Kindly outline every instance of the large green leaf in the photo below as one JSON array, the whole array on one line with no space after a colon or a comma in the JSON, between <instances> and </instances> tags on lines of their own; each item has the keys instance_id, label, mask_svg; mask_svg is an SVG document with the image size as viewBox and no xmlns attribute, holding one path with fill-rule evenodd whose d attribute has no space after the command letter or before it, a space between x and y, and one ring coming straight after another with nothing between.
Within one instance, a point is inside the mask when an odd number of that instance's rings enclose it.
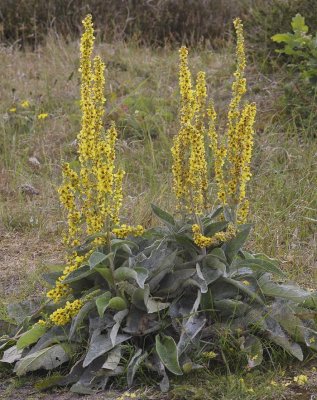
<instances>
[{"instance_id":1,"label":"large green leaf","mask_svg":"<svg viewBox=\"0 0 317 400\"><path fill-rule=\"evenodd\" d=\"M223 263L223 264L227 265L227 261L226 256L222 248L214 248L206 255L205 259L206 264L210 266L211 267L213 267L214 260L216 259Z\"/></svg>"},{"instance_id":2,"label":"large green leaf","mask_svg":"<svg viewBox=\"0 0 317 400\"><path fill-rule=\"evenodd\" d=\"M244 225L240 232L238 232L236 236L232 239L223 245L223 249L225 253L227 259L230 264L244 244L248 236L251 229L251 225Z\"/></svg>"},{"instance_id":3,"label":"large green leaf","mask_svg":"<svg viewBox=\"0 0 317 400\"><path fill-rule=\"evenodd\" d=\"M142 266L149 270L149 274L150 278L149 283L151 290L155 289L160 283L163 278L172 270L174 266L177 253L177 250L174 251L168 254L165 250L159 253L155 252L156 253L152 252L151 256L142 263Z\"/></svg>"},{"instance_id":4,"label":"large green leaf","mask_svg":"<svg viewBox=\"0 0 317 400\"><path fill-rule=\"evenodd\" d=\"M56 344L54 346L40 350L36 352L26 356L16 363L14 371L18 376L24 375L28 372L33 371L40 369L44 369L49 370L53 369L61 365L65 362L69 360L70 346Z\"/></svg>"},{"instance_id":5,"label":"large green leaf","mask_svg":"<svg viewBox=\"0 0 317 400\"><path fill-rule=\"evenodd\" d=\"M127 315L126 325L123 329L124 332L131 334L135 336L140 336L155 332L162 328L162 322L154 315L141 310L132 305L129 312L128 317Z\"/></svg>"},{"instance_id":6,"label":"large green leaf","mask_svg":"<svg viewBox=\"0 0 317 400\"><path fill-rule=\"evenodd\" d=\"M83 362L83 367L87 366L97 358L106 353L117 345L129 339L132 336L126 335L117 335L115 345L112 344L110 337L102 334L101 335L97 335L92 338L92 340L89 345L87 353Z\"/></svg>"},{"instance_id":7,"label":"large green leaf","mask_svg":"<svg viewBox=\"0 0 317 400\"><path fill-rule=\"evenodd\" d=\"M8 314L10 318L14 320L19 324L20 324L25 320L31 316L33 314L39 309L39 301L31 300L27 300L22 302L16 303L10 303L7 308Z\"/></svg>"},{"instance_id":8,"label":"large green leaf","mask_svg":"<svg viewBox=\"0 0 317 400\"><path fill-rule=\"evenodd\" d=\"M148 355L147 351L142 354L142 350L138 349L134 355L132 357L127 367L127 379L128 387L132 387L134 377L137 371L141 364Z\"/></svg>"},{"instance_id":9,"label":"large green leaf","mask_svg":"<svg viewBox=\"0 0 317 400\"><path fill-rule=\"evenodd\" d=\"M111 329L110 334L110 339L113 345L114 346L115 346L116 340L116 338L122 322L129 312L127 309L117 312L113 317L115 323Z\"/></svg>"},{"instance_id":10,"label":"large green leaf","mask_svg":"<svg viewBox=\"0 0 317 400\"><path fill-rule=\"evenodd\" d=\"M146 311L146 304L148 300L150 292L149 285L145 285L144 289L138 288L135 289L131 298L131 303L135 305L138 308L144 311Z\"/></svg>"},{"instance_id":11,"label":"large green leaf","mask_svg":"<svg viewBox=\"0 0 317 400\"><path fill-rule=\"evenodd\" d=\"M294 284L278 284L272 281L268 274L265 274L260 277L257 280L263 294L267 296L272 297L283 298L291 300L297 303L302 303L311 301L313 303L315 299L317 305L317 297L316 293L312 293L306 290L305 290Z\"/></svg>"},{"instance_id":12,"label":"large green leaf","mask_svg":"<svg viewBox=\"0 0 317 400\"><path fill-rule=\"evenodd\" d=\"M259 258L256 258L252 259L245 259L238 262L234 265L234 270L230 272L234 273L235 271L239 271L239 269L245 268L249 268L254 271L259 272L264 272L272 273L279 276L283 278L285 278L285 276L284 272L277 267L273 262Z\"/></svg>"},{"instance_id":13,"label":"large green leaf","mask_svg":"<svg viewBox=\"0 0 317 400\"><path fill-rule=\"evenodd\" d=\"M176 375L182 375L183 373L181 369L179 364L177 347L175 342L173 338L168 336L164 336L161 341L159 334L155 336L156 343L156 351L160 359L167 369L171 372Z\"/></svg>"},{"instance_id":14,"label":"large green leaf","mask_svg":"<svg viewBox=\"0 0 317 400\"><path fill-rule=\"evenodd\" d=\"M245 294L253 300L262 305L264 305L265 304L263 300L256 292L252 290L252 287L249 288L249 287L238 281L234 279L223 277L225 278L222 278L223 281L230 284L235 287L241 292Z\"/></svg>"},{"instance_id":15,"label":"large green leaf","mask_svg":"<svg viewBox=\"0 0 317 400\"><path fill-rule=\"evenodd\" d=\"M31 329L26 332L21 336L17 342L17 347L18 349L22 349L38 341L39 338L46 332L47 328L44 326L38 324L34 324Z\"/></svg>"},{"instance_id":16,"label":"large green leaf","mask_svg":"<svg viewBox=\"0 0 317 400\"><path fill-rule=\"evenodd\" d=\"M96 304L98 313L100 317L102 317L106 309L108 308L109 302L111 298L111 293L108 291L106 291L106 292L99 296L95 299Z\"/></svg>"},{"instance_id":17,"label":"large green leaf","mask_svg":"<svg viewBox=\"0 0 317 400\"><path fill-rule=\"evenodd\" d=\"M306 326L302 320L296 315L294 310L289 302L285 302L278 301L272 305L272 310L271 314L274 318L291 337L297 342L303 343L307 346L313 348L317 346L317 331L315 331Z\"/></svg>"},{"instance_id":18,"label":"large green leaf","mask_svg":"<svg viewBox=\"0 0 317 400\"><path fill-rule=\"evenodd\" d=\"M115 270L113 275L116 282L126 281L124 280L132 279L136 281L140 288L144 288L144 284L148 276L148 272L145 268L139 267L135 267L134 269L127 267L120 267Z\"/></svg>"},{"instance_id":19,"label":"large green leaf","mask_svg":"<svg viewBox=\"0 0 317 400\"><path fill-rule=\"evenodd\" d=\"M91 270L89 265L85 265L75 270L68 275L63 281L63 283L69 283L76 282L91 275L96 272L93 270Z\"/></svg>"},{"instance_id":20,"label":"large green leaf","mask_svg":"<svg viewBox=\"0 0 317 400\"><path fill-rule=\"evenodd\" d=\"M109 285L113 285L113 279L112 272L110 268L105 266L98 266L93 269L98 272L105 280Z\"/></svg>"},{"instance_id":21,"label":"large green leaf","mask_svg":"<svg viewBox=\"0 0 317 400\"><path fill-rule=\"evenodd\" d=\"M157 206L153 204L151 204L151 206L152 210L157 217L170 226L175 226L175 221L173 217L168 213Z\"/></svg>"},{"instance_id":22,"label":"large green leaf","mask_svg":"<svg viewBox=\"0 0 317 400\"><path fill-rule=\"evenodd\" d=\"M29 355L35 352L43 349L49 347L54 344L59 344L62 342L66 342L68 341L68 337L69 331L68 327L57 326L53 326L45 333L43 335L37 342L34 346L33 345L28 353L28 355Z\"/></svg>"},{"instance_id":23,"label":"large green leaf","mask_svg":"<svg viewBox=\"0 0 317 400\"><path fill-rule=\"evenodd\" d=\"M72 379L72 382L76 381L71 387L69 391L80 394L92 394L98 391L104 391L108 381L109 377L108 373L112 373L115 371L109 370L102 370L102 366L104 362L104 358L100 357L92 362L91 364L82 371L78 367L78 370L73 373L75 380L70 376L68 380ZM79 379L77 377L81 371ZM63 384L67 384L66 382Z\"/></svg>"},{"instance_id":24,"label":"large green leaf","mask_svg":"<svg viewBox=\"0 0 317 400\"><path fill-rule=\"evenodd\" d=\"M122 347L118 346L116 347L108 353L107 359L103 365L102 366L103 369L114 370L117 368L120 362L121 358L121 348Z\"/></svg>"},{"instance_id":25,"label":"large green leaf","mask_svg":"<svg viewBox=\"0 0 317 400\"><path fill-rule=\"evenodd\" d=\"M223 272L219 269L213 269L208 267L204 267L201 272L205 280L207 285L208 285L215 281L222 276L223 276Z\"/></svg>"},{"instance_id":26,"label":"large green leaf","mask_svg":"<svg viewBox=\"0 0 317 400\"><path fill-rule=\"evenodd\" d=\"M168 295L173 293L180 288L185 281L191 277L197 272L194 268L189 268L191 269L186 269L175 271L166 275L162 281L160 283L159 289L156 293L156 295L160 297L163 296Z\"/></svg>"},{"instance_id":27,"label":"large green leaf","mask_svg":"<svg viewBox=\"0 0 317 400\"><path fill-rule=\"evenodd\" d=\"M107 255L97 251L94 251L89 258L88 263L90 267L90 269L92 269L101 264L105 262L105 260L109 260L112 256L113 258L113 253L111 253L107 254Z\"/></svg>"},{"instance_id":28,"label":"large green leaf","mask_svg":"<svg viewBox=\"0 0 317 400\"><path fill-rule=\"evenodd\" d=\"M214 301L214 306L217 312L219 312L221 316L223 316L233 318L241 316L245 314L250 309L249 305L241 301L233 299L224 299L222 300L218 300Z\"/></svg>"},{"instance_id":29,"label":"large green leaf","mask_svg":"<svg viewBox=\"0 0 317 400\"><path fill-rule=\"evenodd\" d=\"M71 339L74 335L77 330L80 326L84 319L85 319L89 312L95 308L95 302L91 301L89 301L83 306L75 317L75 318L72 319L72 321L69 334L69 339Z\"/></svg>"},{"instance_id":30,"label":"large green leaf","mask_svg":"<svg viewBox=\"0 0 317 400\"><path fill-rule=\"evenodd\" d=\"M103 316L105 311L109 308L118 311L123 310L127 307L125 300L121 297L118 296L112 297L110 292L106 292L99 296L96 300L96 304L99 315L101 317Z\"/></svg>"},{"instance_id":31,"label":"large green leaf","mask_svg":"<svg viewBox=\"0 0 317 400\"><path fill-rule=\"evenodd\" d=\"M21 359L23 350L22 349L18 349L16 345L13 346L4 351L2 359L0 361L5 363L9 363L11 364Z\"/></svg>"},{"instance_id":32,"label":"large green leaf","mask_svg":"<svg viewBox=\"0 0 317 400\"><path fill-rule=\"evenodd\" d=\"M272 341L284 349L289 353L298 359L298 360L303 361L303 353L301 347L296 343L291 341L282 329L279 323L274 319L269 317L265 319L266 327L266 332L270 340Z\"/></svg>"},{"instance_id":33,"label":"large green leaf","mask_svg":"<svg viewBox=\"0 0 317 400\"><path fill-rule=\"evenodd\" d=\"M228 225L228 222L226 221L220 221L218 222L212 222L208 224L204 224L204 233L205 235L210 237L214 235L214 234L224 230Z\"/></svg>"},{"instance_id":34,"label":"large green leaf","mask_svg":"<svg viewBox=\"0 0 317 400\"><path fill-rule=\"evenodd\" d=\"M137 249L139 248L138 244L131 240L115 238L110 241L110 246L112 251L115 252L121 248L125 251L124 249L126 249L126 246L129 246L129 248L133 248Z\"/></svg>"},{"instance_id":35,"label":"large green leaf","mask_svg":"<svg viewBox=\"0 0 317 400\"><path fill-rule=\"evenodd\" d=\"M183 321L181 331L182 332L178 343L177 346L178 355L180 355L185 351L187 346L189 345L202 329L205 325L206 323L206 319L204 316L200 315L195 315L195 314L190 316L190 317Z\"/></svg>"},{"instance_id":36,"label":"large green leaf","mask_svg":"<svg viewBox=\"0 0 317 400\"><path fill-rule=\"evenodd\" d=\"M126 309L127 307L126 301L122 297L118 296L114 296L116 297L111 298L109 302L108 307L109 308L116 311L121 311Z\"/></svg>"}]
</instances>

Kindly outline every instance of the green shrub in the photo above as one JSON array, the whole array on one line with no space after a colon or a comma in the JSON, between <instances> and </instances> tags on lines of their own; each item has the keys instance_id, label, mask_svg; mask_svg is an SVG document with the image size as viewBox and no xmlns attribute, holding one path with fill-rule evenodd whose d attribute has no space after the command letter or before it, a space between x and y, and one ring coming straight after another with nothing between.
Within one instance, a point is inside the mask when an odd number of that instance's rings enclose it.
<instances>
[{"instance_id":1,"label":"green shrub","mask_svg":"<svg viewBox=\"0 0 317 400\"><path fill-rule=\"evenodd\" d=\"M298 13L305 15L307 23L313 31L317 30L316 14L315 10L316 6L315 0L269 0L265 1L255 1L248 11L249 16L246 20L246 35L256 61L264 61L264 66L269 66L275 63L276 57L274 57L276 47L270 38L278 32L285 32L289 30L289 24L292 17Z\"/></svg>"},{"instance_id":2,"label":"green shrub","mask_svg":"<svg viewBox=\"0 0 317 400\"><path fill-rule=\"evenodd\" d=\"M305 18L298 14L296 14L291 23L293 33L278 33L271 37L274 42L284 44L284 47L276 52L289 56L289 61L288 65L292 71L299 72L303 80L309 82L313 88L317 83L317 31L314 37L308 33L309 29L305 22Z\"/></svg>"},{"instance_id":3,"label":"green shrub","mask_svg":"<svg viewBox=\"0 0 317 400\"><path fill-rule=\"evenodd\" d=\"M292 123L297 130L301 130L306 132L306 136L315 136L317 125L316 110L317 68L317 32L314 37L309 33L309 28L305 23L305 18L298 14L291 21L292 33L278 33L272 36L272 41L283 45L283 49L277 49L276 52L282 54L286 65L288 69L286 75L288 82L284 86L284 96L282 100L284 104L286 118L292 117Z\"/></svg>"}]
</instances>

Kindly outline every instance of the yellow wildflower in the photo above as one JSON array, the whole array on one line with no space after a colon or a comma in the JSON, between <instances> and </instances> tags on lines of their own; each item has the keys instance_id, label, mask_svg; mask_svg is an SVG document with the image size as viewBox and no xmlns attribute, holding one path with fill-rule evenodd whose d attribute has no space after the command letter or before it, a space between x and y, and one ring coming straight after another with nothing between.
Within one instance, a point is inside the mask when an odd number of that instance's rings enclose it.
<instances>
[{"instance_id":1,"label":"yellow wildflower","mask_svg":"<svg viewBox=\"0 0 317 400\"><path fill-rule=\"evenodd\" d=\"M215 352L211 351L209 352L203 352L202 354L203 358L207 359L210 360L208 359L213 359L217 357L217 354Z\"/></svg>"},{"instance_id":2,"label":"yellow wildflower","mask_svg":"<svg viewBox=\"0 0 317 400\"><path fill-rule=\"evenodd\" d=\"M9 112L14 113L17 111L16 107L11 107L9 110Z\"/></svg>"},{"instance_id":3,"label":"yellow wildflower","mask_svg":"<svg viewBox=\"0 0 317 400\"><path fill-rule=\"evenodd\" d=\"M23 108L29 108L30 104L28 100L25 100L21 102L22 109Z\"/></svg>"},{"instance_id":4,"label":"yellow wildflower","mask_svg":"<svg viewBox=\"0 0 317 400\"><path fill-rule=\"evenodd\" d=\"M43 120L47 118L48 117L48 113L41 113L37 115L37 119L39 120Z\"/></svg>"},{"instance_id":5,"label":"yellow wildflower","mask_svg":"<svg viewBox=\"0 0 317 400\"><path fill-rule=\"evenodd\" d=\"M174 139L174 143L172 148L173 164L174 190L179 203L179 207L183 207L186 211L201 214L205 208L206 202L207 178L207 166L205 154L205 130L203 121L205 114L206 99L207 95L206 91L205 72L198 72L195 90L192 88L191 75L188 65L188 51L185 46L179 50L180 56L179 83L181 97L180 118L180 127L178 135Z\"/></svg>"},{"instance_id":6,"label":"yellow wildflower","mask_svg":"<svg viewBox=\"0 0 317 400\"><path fill-rule=\"evenodd\" d=\"M308 378L307 376L302 374L302 375L295 376L293 379L295 383L297 383L299 385L304 385L308 382Z\"/></svg>"},{"instance_id":7,"label":"yellow wildflower","mask_svg":"<svg viewBox=\"0 0 317 400\"><path fill-rule=\"evenodd\" d=\"M227 228L226 232L219 232L215 233L212 237L207 237L202 234L199 225L196 224L192 225L192 230L194 234L193 237L194 241L196 245L202 248L205 247L215 246L227 241L233 238L236 234L236 229L232 223L230 223Z\"/></svg>"}]
</instances>

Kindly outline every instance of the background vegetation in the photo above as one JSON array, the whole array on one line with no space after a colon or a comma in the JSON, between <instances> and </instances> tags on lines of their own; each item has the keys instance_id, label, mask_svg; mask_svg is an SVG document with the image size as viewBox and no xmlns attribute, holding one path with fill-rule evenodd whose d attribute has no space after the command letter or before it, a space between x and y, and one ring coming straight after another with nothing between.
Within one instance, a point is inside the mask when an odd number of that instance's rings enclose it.
<instances>
[{"instance_id":1,"label":"background vegetation","mask_svg":"<svg viewBox=\"0 0 317 400\"><path fill-rule=\"evenodd\" d=\"M315 127L316 100L308 96L304 115L302 111L303 101L289 85L290 97L284 95L285 82L296 82L297 76L284 67L286 56L278 56L274 51L278 46L270 39L273 34L290 31L291 18L300 11L313 34L317 30L313 0L270 0L266 2L248 0L233 2L225 0L179 1L43 1L39 0L9 1L1 0L0 91L0 238L2 250L0 261L2 272L0 280L0 317L7 319L6 306L15 301L39 296L47 291L40 277L46 265L58 263L64 257L59 235L64 225L56 191L61 177L60 167L63 160L72 161L76 156L75 141L80 121L79 103L78 44L81 18L89 11L93 13L99 36L98 52L107 63L107 112L117 123L120 133L118 150L127 173L125 183L126 199L124 214L132 222L150 226L155 222L149 207L151 201L172 211L174 202L170 195L171 179L171 140L177 130L178 88L178 54L174 47L186 42L191 45L190 61L195 71L202 69L206 71L209 92L213 93L219 114L226 109L234 59L231 34L231 20L238 14L245 20L249 62L248 74L250 97L258 103L256 147L254 156L251 204L254 228L248 248L279 258L289 277L308 287L316 287L317 249L316 243L317 205L316 190L317 176ZM223 398L265 398L257 377L246 377L246 387L236 378L229 387L223 384ZM175 398L192 398L194 388L180 383L175 388ZM245 390L258 386L260 392L255 395ZM37 119L40 113L48 113L47 119ZM211 377L206 390L210 393L213 386ZM273 398L274 386L266 398ZM25 99L30 103L28 107L21 106ZM269 371L268 382L274 378ZM201 386L201 398L205 389Z\"/></svg>"}]
</instances>

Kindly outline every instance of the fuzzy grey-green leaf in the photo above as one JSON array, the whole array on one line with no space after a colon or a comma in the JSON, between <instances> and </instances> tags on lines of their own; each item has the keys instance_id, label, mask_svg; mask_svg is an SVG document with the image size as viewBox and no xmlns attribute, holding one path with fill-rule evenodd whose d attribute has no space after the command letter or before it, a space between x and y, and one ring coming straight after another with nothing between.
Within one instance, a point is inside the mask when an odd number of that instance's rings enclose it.
<instances>
[{"instance_id":1,"label":"fuzzy grey-green leaf","mask_svg":"<svg viewBox=\"0 0 317 400\"><path fill-rule=\"evenodd\" d=\"M159 334L155 336L156 343L156 351L160 359L165 366L168 370L176 375L182 375L183 373L181 369L179 364L177 347L175 342L173 338L168 336L164 336L161 341Z\"/></svg>"}]
</instances>

